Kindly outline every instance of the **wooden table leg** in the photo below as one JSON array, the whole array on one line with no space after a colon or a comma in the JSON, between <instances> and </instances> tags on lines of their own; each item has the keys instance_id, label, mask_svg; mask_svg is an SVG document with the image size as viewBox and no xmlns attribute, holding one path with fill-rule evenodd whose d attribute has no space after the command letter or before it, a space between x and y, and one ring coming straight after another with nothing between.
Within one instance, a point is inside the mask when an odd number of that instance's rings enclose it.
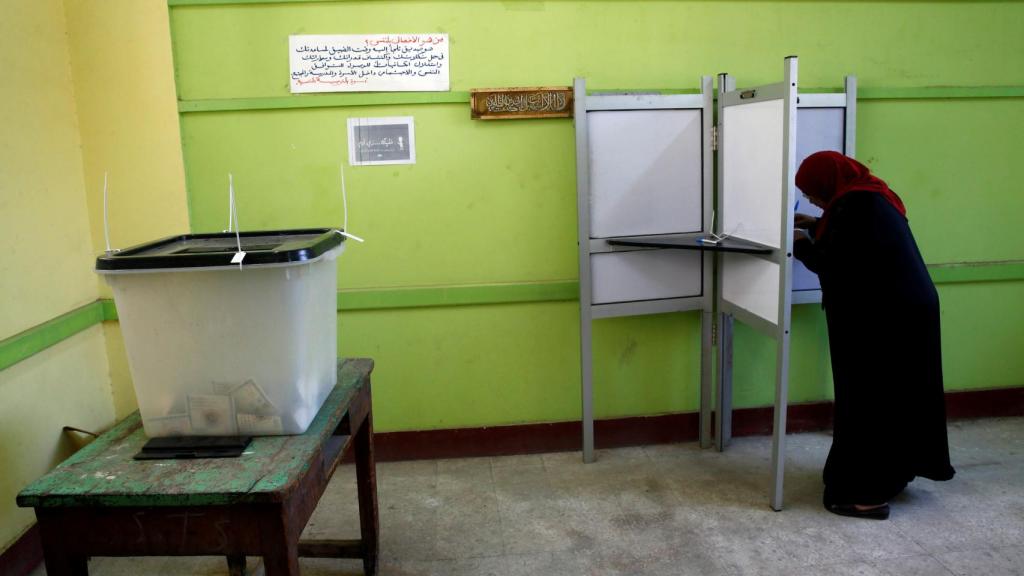
<instances>
[{"instance_id":1,"label":"wooden table leg","mask_svg":"<svg viewBox=\"0 0 1024 576\"><path fill-rule=\"evenodd\" d=\"M37 516L44 553L44 560L47 576L88 576L87 557L69 554L63 544L69 536L64 534L60 529L58 518L41 518L37 512Z\"/></svg>"},{"instance_id":2,"label":"wooden table leg","mask_svg":"<svg viewBox=\"0 0 1024 576\"><path fill-rule=\"evenodd\" d=\"M361 536L364 552L364 573L368 576L374 576L377 571L379 527L373 439L372 408L369 408L364 421L355 435L354 442ZM364 391L367 396L367 403L371 403L368 383Z\"/></svg>"},{"instance_id":3,"label":"wooden table leg","mask_svg":"<svg viewBox=\"0 0 1024 576\"><path fill-rule=\"evenodd\" d=\"M279 511L279 513L260 522L260 538L265 571L265 576L299 576L298 551L298 536L291 537L287 528L284 511Z\"/></svg>"}]
</instances>

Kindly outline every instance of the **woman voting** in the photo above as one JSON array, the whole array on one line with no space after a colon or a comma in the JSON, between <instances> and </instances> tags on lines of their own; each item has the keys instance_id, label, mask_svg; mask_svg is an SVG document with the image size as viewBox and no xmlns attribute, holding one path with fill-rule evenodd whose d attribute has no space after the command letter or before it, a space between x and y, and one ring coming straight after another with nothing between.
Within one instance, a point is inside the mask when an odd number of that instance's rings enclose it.
<instances>
[{"instance_id":1,"label":"woman voting","mask_svg":"<svg viewBox=\"0 0 1024 576\"><path fill-rule=\"evenodd\" d=\"M872 175L867 167L839 153L828 151L811 154L798 169L796 184L811 203L825 210L820 219L797 214L794 255L819 276L828 328L835 390L833 442L824 468L824 505L831 513L884 520L889 515L888 502L918 475L933 480L950 480L955 473L949 462L941 360L939 305L938 296L909 227L902 201L882 180Z\"/></svg>"}]
</instances>

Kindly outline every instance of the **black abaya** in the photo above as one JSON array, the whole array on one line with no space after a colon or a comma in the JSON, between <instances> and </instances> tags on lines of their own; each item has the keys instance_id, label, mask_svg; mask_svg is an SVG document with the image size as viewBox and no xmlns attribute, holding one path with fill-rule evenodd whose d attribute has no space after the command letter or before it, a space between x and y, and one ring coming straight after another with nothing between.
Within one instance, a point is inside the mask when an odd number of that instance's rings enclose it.
<instances>
[{"instance_id":1,"label":"black abaya","mask_svg":"<svg viewBox=\"0 0 1024 576\"><path fill-rule=\"evenodd\" d=\"M814 243L802 240L795 243L795 256L820 278L827 321L835 391L833 443L824 468L825 504L881 504L892 498L917 476L938 480L950 480L955 473L949 462L941 362L939 304L936 291L905 218L879 193L853 191L838 199L830 209L828 225L821 238Z\"/></svg>"}]
</instances>

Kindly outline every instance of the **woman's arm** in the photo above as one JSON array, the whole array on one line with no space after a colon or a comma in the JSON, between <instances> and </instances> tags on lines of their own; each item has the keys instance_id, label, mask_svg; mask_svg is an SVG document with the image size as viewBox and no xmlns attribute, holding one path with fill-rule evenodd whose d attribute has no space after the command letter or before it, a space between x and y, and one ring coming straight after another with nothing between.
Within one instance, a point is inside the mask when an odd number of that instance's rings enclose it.
<instances>
[{"instance_id":1,"label":"woman's arm","mask_svg":"<svg viewBox=\"0 0 1024 576\"><path fill-rule=\"evenodd\" d=\"M813 241L806 236L798 235L794 242L793 248L795 257L799 260L813 273L818 274L822 259L820 251Z\"/></svg>"}]
</instances>

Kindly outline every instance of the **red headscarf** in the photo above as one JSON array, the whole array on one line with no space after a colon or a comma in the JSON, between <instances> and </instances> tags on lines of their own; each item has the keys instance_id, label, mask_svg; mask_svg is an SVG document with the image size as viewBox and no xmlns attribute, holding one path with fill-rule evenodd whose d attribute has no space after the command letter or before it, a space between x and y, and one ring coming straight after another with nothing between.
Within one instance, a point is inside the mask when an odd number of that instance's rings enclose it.
<instances>
[{"instance_id":1,"label":"red headscarf","mask_svg":"<svg viewBox=\"0 0 1024 576\"><path fill-rule=\"evenodd\" d=\"M867 167L853 159L835 151L820 151L811 155L804 160L796 174L795 183L808 196L823 200L825 204L824 213L817 224L815 238L821 238L826 227L830 214L830 208L845 194L855 191L868 191L880 194L905 217L906 211L903 202L888 186L884 181L872 175Z\"/></svg>"}]
</instances>

